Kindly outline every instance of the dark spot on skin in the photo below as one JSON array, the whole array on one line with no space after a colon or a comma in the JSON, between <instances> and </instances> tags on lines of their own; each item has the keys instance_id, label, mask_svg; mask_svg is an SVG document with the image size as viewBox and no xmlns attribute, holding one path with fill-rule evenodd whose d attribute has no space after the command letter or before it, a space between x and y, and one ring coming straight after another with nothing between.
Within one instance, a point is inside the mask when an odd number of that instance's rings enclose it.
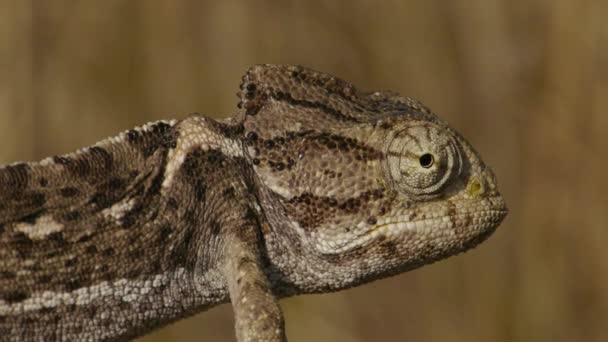
<instances>
[{"instance_id":1,"label":"dark spot on skin","mask_svg":"<svg viewBox=\"0 0 608 342\"><path fill-rule=\"evenodd\" d=\"M51 282L52 278L50 275L44 275L37 278L37 283L42 284L46 284L50 282Z\"/></svg>"},{"instance_id":2,"label":"dark spot on skin","mask_svg":"<svg viewBox=\"0 0 608 342\"><path fill-rule=\"evenodd\" d=\"M164 167L166 166L163 161L162 163L163 167L151 183L148 189L146 194L147 198L151 198L159 194L162 187L162 184L164 180Z\"/></svg>"},{"instance_id":3,"label":"dark spot on skin","mask_svg":"<svg viewBox=\"0 0 608 342\"><path fill-rule=\"evenodd\" d=\"M99 274L101 274L100 278L103 280L110 281L112 281L114 277L114 275L113 273L109 271L109 269L108 265L101 265L101 267L99 269Z\"/></svg>"},{"instance_id":4,"label":"dark spot on skin","mask_svg":"<svg viewBox=\"0 0 608 342\"><path fill-rule=\"evenodd\" d=\"M67 213L66 213L64 217L66 221L74 221L79 219L80 217L80 213L77 211L71 211Z\"/></svg>"},{"instance_id":5,"label":"dark spot on skin","mask_svg":"<svg viewBox=\"0 0 608 342\"><path fill-rule=\"evenodd\" d=\"M232 125L215 122L215 128L223 134L221 135L231 138L239 137L243 134L244 130L244 126L241 124Z\"/></svg>"},{"instance_id":6,"label":"dark spot on skin","mask_svg":"<svg viewBox=\"0 0 608 342\"><path fill-rule=\"evenodd\" d=\"M73 279L69 281L65 284L65 286L67 291L70 292L74 291L82 287L82 281L79 279Z\"/></svg>"},{"instance_id":7,"label":"dark spot on skin","mask_svg":"<svg viewBox=\"0 0 608 342\"><path fill-rule=\"evenodd\" d=\"M393 255L397 254L398 250L396 245L395 242L388 240L386 240L382 242L381 247L385 249L386 249L388 254Z\"/></svg>"},{"instance_id":8,"label":"dark spot on skin","mask_svg":"<svg viewBox=\"0 0 608 342\"><path fill-rule=\"evenodd\" d=\"M33 263L35 264L25 265L22 267L24 268L31 271L37 272L42 271L42 268L40 264L38 263Z\"/></svg>"},{"instance_id":9,"label":"dark spot on skin","mask_svg":"<svg viewBox=\"0 0 608 342\"><path fill-rule=\"evenodd\" d=\"M250 83L246 85L246 90L250 92L254 92L256 89L256 85L254 83Z\"/></svg>"},{"instance_id":10,"label":"dark spot on skin","mask_svg":"<svg viewBox=\"0 0 608 342\"><path fill-rule=\"evenodd\" d=\"M57 164L64 166L70 173L81 177L86 176L90 171L90 167L89 162L84 158L71 159L70 157L60 156L53 157L53 161Z\"/></svg>"},{"instance_id":11,"label":"dark spot on skin","mask_svg":"<svg viewBox=\"0 0 608 342\"><path fill-rule=\"evenodd\" d=\"M137 169L129 171L128 176L129 180L130 178L131 180L136 178L140 173Z\"/></svg>"},{"instance_id":12,"label":"dark spot on skin","mask_svg":"<svg viewBox=\"0 0 608 342\"><path fill-rule=\"evenodd\" d=\"M185 222L187 222L189 226L194 226L198 225L199 221L199 219L198 212L195 210L189 209L185 211L184 218Z\"/></svg>"},{"instance_id":13,"label":"dark spot on skin","mask_svg":"<svg viewBox=\"0 0 608 342\"><path fill-rule=\"evenodd\" d=\"M89 149L89 154L91 155L91 159L93 164L99 167L100 172L104 173L110 171L113 165L113 156L107 151L101 147L97 146L94 146Z\"/></svg>"},{"instance_id":14,"label":"dark spot on skin","mask_svg":"<svg viewBox=\"0 0 608 342\"><path fill-rule=\"evenodd\" d=\"M28 236L21 232L19 232L14 235L13 239L13 243L18 252L24 257L28 255L29 255L33 246L33 242Z\"/></svg>"},{"instance_id":15,"label":"dark spot on skin","mask_svg":"<svg viewBox=\"0 0 608 342\"><path fill-rule=\"evenodd\" d=\"M285 169L285 164L281 162L277 162L279 163L275 163L274 167L277 171L281 171Z\"/></svg>"},{"instance_id":16,"label":"dark spot on skin","mask_svg":"<svg viewBox=\"0 0 608 342\"><path fill-rule=\"evenodd\" d=\"M381 189L377 189L372 192L373 199L379 199L383 198L384 194L384 191Z\"/></svg>"},{"instance_id":17,"label":"dark spot on skin","mask_svg":"<svg viewBox=\"0 0 608 342\"><path fill-rule=\"evenodd\" d=\"M60 191L61 196L66 197L73 197L79 194L79 190L77 188L71 187L64 187L66 188L62 188Z\"/></svg>"},{"instance_id":18,"label":"dark spot on skin","mask_svg":"<svg viewBox=\"0 0 608 342\"><path fill-rule=\"evenodd\" d=\"M166 133L171 129L171 125L168 124L164 122L158 122L152 126L151 131L156 134L160 134L162 135Z\"/></svg>"},{"instance_id":19,"label":"dark spot on skin","mask_svg":"<svg viewBox=\"0 0 608 342\"><path fill-rule=\"evenodd\" d=\"M256 132L251 131L247 133L246 138L250 143L254 143L258 138L258 136Z\"/></svg>"},{"instance_id":20,"label":"dark spot on skin","mask_svg":"<svg viewBox=\"0 0 608 342\"><path fill-rule=\"evenodd\" d=\"M139 259L143 256L143 252L142 250L138 248L138 249L130 251L129 253L129 257L132 259Z\"/></svg>"},{"instance_id":21,"label":"dark spot on skin","mask_svg":"<svg viewBox=\"0 0 608 342\"><path fill-rule=\"evenodd\" d=\"M147 131L141 131L133 130L127 133L127 139L131 144L136 146L141 152L145 159L153 155L155 151L162 147L165 148L174 148L176 145L177 135L176 133L169 124L163 122L159 122L149 127Z\"/></svg>"},{"instance_id":22,"label":"dark spot on skin","mask_svg":"<svg viewBox=\"0 0 608 342\"><path fill-rule=\"evenodd\" d=\"M168 225L163 225L160 229L158 238L161 243L165 242L170 235L172 231L171 227Z\"/></svg>"},{"instance_id":23,"label":"dark spot on skin","mask_svg":"<svg viewBox=\"0 0 608 342\"><path fill-rule=\"evenodd\" d=\"M40 192L32 192L26 199L26 203L35 208L38 208L43 206L46 202L46 196L44 193Z\"/></svg>"},{"instance_id":24,"label":"dark spot on skin","mask_svg":"<svg viewBox=\"0 0 608 342\"><path fill-rule=\"evenodd\" d=\"M113 204L112 199L107 193L97 193L91 198L91 203L95 205L96 207L101 209L106 208L112 205Z\"/></svg>"},{"instance_id":25,"label":"dark spot on skin","mask_svg":"<svg viewBox=\"0 0 608 342\"><path fill-rule=\"evenodd\" d=\"M154 260L150 266L149 271L153 274L157 274L162 272L163 271L162 266L160 260L156 259L157 260Z\"/></svg>"},{"instance_id":26,"label":"dark spot on skin","mask_svg":"<svg viewBox=\"0 0 608 342\"><path fill-rule=\"evenodd\" d=\"M257 215L254 209L250 207L247 207L243 218L247 221L249 221L249 222L257 220Z\"/></svg>"},{"instance_id":27,"label":"dark spot on skin","mask_svg":"<svg viewBox=\"0 0 608 342\"><path fill-rule=\"evenodd\" d=\"M41 187L46 187L48 184L48 180L46 178L42 177L39 179L39 183Z\"/></svg>"},{"instance_id":28,"label":"dark spot on skin","mask_svg":"<svg viewBox=\"0 0 608 342\"><path fill-rule=\"evenodd\" d=\"M7 271L0 271L0 279L4 279L8 280L16 278L16 274L15 272Z\"/></svg>"},{"instance_id":29,"label":"dark spot on skin","mask_svg":"<svg viewBox=\"0 0 608 342\"><path fill-rule=\"evenodd\" d=\"M131 211L130 210L129 214L124 216L120 221L122 228L128 229L129 228L133 227L137 221L136 218L137 214L135 212Z\"/></svg>"},{"instance_id":30,"label":"dark spot on skin","mask_svg":"<svg viewBox=\"0 0 608 342\"><path fill-rule=\"evenodd\" d=\"M130 130L126 133L127 137L127 141L132 144L133 144L137 143L141 141L141 135L139 131L135 130Z\"/></svg>"},{"instance_id":31,"label":"dark spot on skin","mask_svg":"<svg viewBox=\"0 0 608 342\"><path fill-rule=\"evenodd\" d=\"M434 243L430 242L426 242L419 253L419 257L424 260L424 259L428 259L431 258L434 253L435 248L436 248Z\"/></svg>"},{"instance_id":32,"label":"dark spot on skin","mask_svg":"<svg viewBox=\"0 0 608 342\"><path fill-rule=\"evenodd\" d=\"M195 195L196 199L200 202L204 201L207 189L202 179L199 179L199 180L195 182L194 187Z\"/></svg>"},{"instance_id":33,"label":"dark spot on skin","mask_svg":"<svg viewBox=\"0 0 608 342\"><path fill-rule=\"evenodd\" d=\"M256 158L255 157L252 161L254 165L258 165L260 164L260 160Z\"/></svg>"},{"instance_id":34,"label":"dark spot on skin","mask_svg":"<svg viewBox=\"0 0 608 342\"><path fill-rule=\"evenodd\" d=\"M178 208L178 201L174 198L172 197L168 199L167 203L167 207L171 210L177 210Z\"/></svg>"},{"instance_id":35,"label":"dark spot on skin","mask_svg":"<svg viewBox=\"0 0 608 342\"><path fill-rule=\"evenodd\" d=\"M96 246L94 245L89 245L85 250L86 253L90 254L94 254L98 252L98 250Z\"/></svg>"},{"instance_id":36,"label":"dark spot on skin","mask_svg":"<svg viewBox=\"0 0 608 342\"><path fill-rule=\"evenodd\" d=\"M220 151L212 150L213 151L208 151L207 157L207 161L212 164L216 164L219 161L223 160L223 155Z\"/></svg>"},{"instance_id":37,"label":"dark spot on skin","mask_svg":"<svg viewBox=\"0 0 608 342\"><path fill-rule=\"evenodd\" d=\"M223 194L224 197L229 198L233 198L235 194L235 190L234 187L231 186L224 189Z\"/></svg>"},{"instance_id":38,"label":"dark spot on skin","mask_svg":"<svg viewBox=\"0 0 608 342\"><path fill-rule=\"evenodd\" d=\"M391 123L387 121L384 122L380 124L380 128L387 130L391 128L392 128L392 123Z\"/></svg>"},{"instance_id":39,"label":"dark spot on skin","mask_svg":"<svg viewBox=\"0 0 608 342\"><path fill-rule=\"evenodd\" d=\"M66 246L66 242L63 236L63 233L59 232L54 232L50 234L49 234L47 238L54 246L58 248L62 248Z\"/></svg>"},{"instance_id":40,"label":"dark spot on skin","mask_svg":"<svg viewBox=\"0 0 608 342\"><path fill-rule=\"evenodd\" d=\"M106 257L113 256L115 253L114 249L110 247L102 251L102 255Z\"/></svg>"},{"instance_id":41,"label":"dark spot on skin","mask_svg":"<svg viewBox=\"0 0 608 342\"><path fill-rule=\"evenodd\" d=\"M375 225L377 223L377 219L375 217L371 216L367 219L367 223L371 225Z\"/></svg>"},{"instance_id":42,"label":"dark spot on skin","mask_svg":"<svg viewBox=\"0 0 608 342\"><path fill-rule=\"evenodd\" d=\"M93 235L91 234L87 234L89 235L84 235L78 238L77 241L77 242L81 243L89 241L93 238Z\"/></svg>"},{"instance_id":43,"label":"dark spot on skin","mask_svg":"<svg viewBox=\"0 0 608 342\"><path fill-rule=\"evenodd\" d=\"M324 103L306 100L294 99L290 94L281 92L276 92L271 94L271 97L278 101L282 102L286 102L291 105L297 107L302 107L312 109L317 109L326 114L327 114L334 119L339 121L360 122L361 120L357 118L347 115L332 107Z\"/></svg>"},{"instance_id":44,"label":"dark spot on skin","mask_svg":"<svg viewBox=\"0 0 608 342\"><path fill-rule=\"evenodd\" d=\"M54 155L53 160L56 164L64 165L65 166L70 164L73 162L72 159L65 157L59 156L55 156Z\"/></svg>"},{"instance_id":45,"label":"dark spot on skin","mask_svg":"<svg viewBox=\"0 0 608 342\"><path fill-rule=\"evenodd\" d=\"M90 305L88 306L84 306L83 309L85 314L89 319L93 319L96 317L97 313L97 307Z\"/></svg>"},{"instance_id":46,"label":"dark spot on skin","mask_svg":"<svg viewBox=\"0 0 608 342\"><path fill-rule=\"evenodd\" d=\"M23 191L28 185L29 177L30 165L23 163L11 165L5 167L4 170L0 170L0 189L8 189L13 194L17 194Z\"/></svg>"},{"instance_id":47,"label":"dark spot on skin","mask_svg":"<svg viewBox=\"0 0 608 342\"><path fill-rule=\"evenodd\" d=\"M114 177L110 179L107 185L108 189L112 191L121 191L125 186L125 181L117 177Z\"/></svg>"},{"instance_id":48,"label":"dark spot on skin","mask_svg":"<svg viewBox=\"0 0 608 342\"><path fill-rule=\"evenodd\" d=\"M66 267L70 267L75 265L77 262L76 258L72 258L70 259L69 259L64 262L64 266Z\"/></svg>"},{"instance_id":49,"label":"dark spot on skin","mask_svg":"<svg viewBox=\"0 0 608 342\"><path fill-rule=\"evenodd\" d=\"M128 239L129 243L129 245L135 245L140 240L138 236L134 234L131 234Z\"/></svg>"},{"instance_id":50,"label":"dark spot on skin","mask_svg":"<svg viewBox=\"0 0 608 342\"><path fill-rule=\"evenodd\" d=\"M44 210L38 210L30 214L19 219L19 221L25 223L34 224L38 218L44 214Z\"/></svg>"},{"instance_id":51,"label":"dark spot on skin","mask_svg":"<svg viewBox=\"0 0 608 342\"><path fill-rule=\"evenodd\" d=\"M14 290L16 291L9 292L4 295L3 298L9 305L21 302L30 297L28 295L25 291L21 290Z\"/></svg>"},{"instance_id":52,"label":"dark spot on skin","mask_svg":"<svg viewBox=\"0 0 608 342\"><path fill-rule=\"evenodd\" d=\"M336 172L332 170L328 170L327 169L323 170L323 173L331 178L336 178Z\"/></svg>"},{"instance_id":53,"label":"dark spot on skin","mask_svg":"<svg viewBox=\"0 0 608 342\"><path fill-rule=\"evenodd\" d=\"M275 144L273 140L268 140L264 141L264 146L268 149L272 149L275 145Z\"/></svg>"},{"instance_id":54,"label":"dark spot on skin","mask_svg":"<svg viewBox=\"0 0 608 342\"><path fill-rule=\"evenodd\" d=\"M220 224L215 220L212 220L210 223L210 232L213 236L217 236L220 232L221 228Z\"/></svg>"},{"instance_id":55,"label":"dark spot on skin","mask_svg":"<svg viewBox=\"0 0 608 342\"><path fill-rule=\"evenodd\" d=\"M452 217L456 216L457 212L456 210L456 206L453 202L448 200L447 202L448 208L448 216Z\"/></svg>"},{"instance_id":56,"label":"dark spot on skin","mask_svg":"<svg viewBox=\"0 0 608 342\"><path fill-rule=\"evenodd\" d=\"M188 269L193 269L196 262L193 257L190 261L188 257L190 254L190 246L195 242L193 241L194 229L192 228L188 228L185 233L174 246L171 252L170 257L171 262L173 266L184 266Z\"/></svg>"},{"instance_id":57,"label":"dark spot on skin","mask_svg":"<svg viewBox=\"0 0 608 342\"><path fill-rule=\"evenodd\" d=\"M244 105L246 112L245 114L248 116L254 116L258 113L262 106L262 103L258 103L251 101L249 101L244 104ZM263 99L264 101L266 100L264 99Z\"/></svg>"}]
</instances>

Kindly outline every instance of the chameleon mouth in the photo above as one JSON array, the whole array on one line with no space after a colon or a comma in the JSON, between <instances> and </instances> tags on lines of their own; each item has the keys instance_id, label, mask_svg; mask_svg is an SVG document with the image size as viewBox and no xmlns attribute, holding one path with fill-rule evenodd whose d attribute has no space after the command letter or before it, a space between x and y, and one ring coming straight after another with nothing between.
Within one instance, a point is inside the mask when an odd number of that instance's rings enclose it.
<instances>
[{"instance_id":1,"label":"chameleon mouth","mask_svg":"<svg viewBox=\"0 0 608 342\"><path fill-rule=\"evenodd\" d=\"M482 231L492 228L498 225L507 214L507 209L491 209L487 210L463 213L452 215L445 215L417 220L411 221L407 221L408 215L403 215L379 220L377 225L365 235L377 236L381 235L388 236L401 235L410 233L418 235L430 236L434 235L441 236L457 234L458 230L471 232Z\"/></svg>"},{"instance_id":2,"label":"chameleon mouth","mask_svg":"<svg viewBox=\"0 0 608 342\"><path fill-rule=\"evenodd\" d=\"M343 239L327 242L327 239L318 245L323 254L340 254L359 247L372 244L379 239L396 241L409 240L413 242L429 240L441 240L445 243L458 240L464 241L473 240L481 236L489 236L497 227L504 218L508 212L503 199L499 196L475 201L462 200L459 212L451 212L445 207L431 206L421 214L416 215L412 209L391 216L379 217L375 225L363 231L353 239Z\"/></svg>"},{"instance_id":3,"label":"chameleon mouth","mask_svg":"<svg viewBox=\"0 0 608 342\"><path fill-rule=\"evenodd\" d=\"M404 213L389 217L379 218L376 226L360 238L368 236L376 237L381 235L390 237L399 236L422 236L432 238L461 235L476 236L493 230L500 224L507 214L508 210L502 197L498 195L475 201L464 200L459 202L461 209L457 212L449 213L447 209L442 210L430 209L419 219L415 219L412 212Z\"/></svg>"}]
</instances>

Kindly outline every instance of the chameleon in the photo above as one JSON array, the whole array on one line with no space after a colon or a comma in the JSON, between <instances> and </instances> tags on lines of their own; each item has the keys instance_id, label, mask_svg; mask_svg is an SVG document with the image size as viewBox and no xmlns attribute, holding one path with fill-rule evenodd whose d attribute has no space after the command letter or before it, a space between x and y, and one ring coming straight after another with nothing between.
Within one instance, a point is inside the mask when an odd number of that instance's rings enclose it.
<instances>
[{"instance_id":1,"label":"chameleon","mask_svg":"<svg viewBox=\"0 0 608 342\"><path fill-rule=\"evenodd\" d=\"M508 211L492 171L464 138L419 101L388 91L363 92L342 79L301 66L257 65L247 70L240 83L238 109L233 117L216 120L194 113L180 120L157 121L132 129L70 154L46 158L38 162L14 163L0 168L0 337L12 341L125 341L229 301L234 312L237 341L286 341L285 325L278 300L290 296L337 291L408 271L471 249L492 235Z\"/></svg>"}]
</instances>

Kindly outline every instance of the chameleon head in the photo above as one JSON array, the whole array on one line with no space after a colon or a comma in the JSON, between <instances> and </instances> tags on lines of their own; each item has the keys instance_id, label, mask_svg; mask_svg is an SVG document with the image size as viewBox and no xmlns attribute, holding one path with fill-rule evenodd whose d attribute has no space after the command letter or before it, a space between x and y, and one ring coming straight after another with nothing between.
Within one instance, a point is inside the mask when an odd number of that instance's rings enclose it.
<instances>
[{"instance_id":1,"label":"chameleon head","mask_svg":"<svg viewBox=\"0 0 608 342\"><path fill-rule=\"evenodd\" d=\"M492 233L507 214L506 204L498 191L494 174L482 161L466 140L441 121L414 120L396 124L383 138L385 157L382 163L383 174L379 181L388 192L393 194L393 205L388 206L388 210L377 217L374 227L358 237L356 244L367 244L372 254L382 255L386 264L388 258L396 271L413 268L465 251L483 241Z\"/></svg>"},{"instance_id":2,"label":"chameleon head","mask_svg":"<svg viewBox=\"0 0 608 342\"><path fill-rule=\"evenodd\" d=\"M264 68L259 74L249 73L244 83L258 80L255 89L264 93L264 103L251 115L246 117L247 150L264 191L261 202L271 227L296 240L289 243L300 246L297 261L303 269L310 270L316 284L323 283L319 279L326 279L325 288L339 289L411 269L464 251L481 242L493 232L507 213L505 203L498 191L494 175L466 140L418 102L390 93L359 94L350 85L332 77L305 70L307 85L291 80L292 72ZM278 269L285 262L277 252ZM275 83L270 87L263 81L265 77ZM277 87L284 90L275 95Z\"/></svg>"}]
</instances>

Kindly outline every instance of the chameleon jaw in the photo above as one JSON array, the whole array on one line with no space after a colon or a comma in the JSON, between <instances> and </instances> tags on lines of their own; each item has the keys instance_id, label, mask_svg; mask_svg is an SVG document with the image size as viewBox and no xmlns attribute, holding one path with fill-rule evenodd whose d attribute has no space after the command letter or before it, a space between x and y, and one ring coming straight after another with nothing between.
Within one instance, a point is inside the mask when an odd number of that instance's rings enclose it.
<instances>
[{"instance_id":1,"label":"chameleon jaw","mask_svg":"<svg viewBox=\"0 0 608 342\"><path fill-rule=\"evenodd\" d=\"M411 210L392 216L378 218L377 223L370 229L351 239L340 239L340 241L332 241L316 244L322 254L328 255L346 253L359 247L370 245L376 240L380 238L394 241L407 239L413 243L439 239L446 240L454 240L464 235L471 239L494 230L504 218L508 212L503 199L499 196L487 198L480 201L463 200L468 204L466 209L456 213L451 213L447 211L437 211L435 207L424 214L422 218L414 219L415 216Z\"/></svg>"},{"instance_id":2,"label":"chameleon jaw","mask_svg":"<svg viewBox=\"0 0 608 342\"><path fill-rule=\"evenodd\" d=\"M456 227L466 231L483 231L497 225L507 213L506 210L490 210L485 211L457 214L453 216L448 215L412 221L389 221L385 222L379 221L379 224L367 234L376 237L381 235L387 237L407 234L409 233L429 237L452 236L456 235ZM457 223L466 221L471 221L474 223L467 226L461 226ZM477 229L469 229L473 227Z\"/></svg>"}]
</instances>

